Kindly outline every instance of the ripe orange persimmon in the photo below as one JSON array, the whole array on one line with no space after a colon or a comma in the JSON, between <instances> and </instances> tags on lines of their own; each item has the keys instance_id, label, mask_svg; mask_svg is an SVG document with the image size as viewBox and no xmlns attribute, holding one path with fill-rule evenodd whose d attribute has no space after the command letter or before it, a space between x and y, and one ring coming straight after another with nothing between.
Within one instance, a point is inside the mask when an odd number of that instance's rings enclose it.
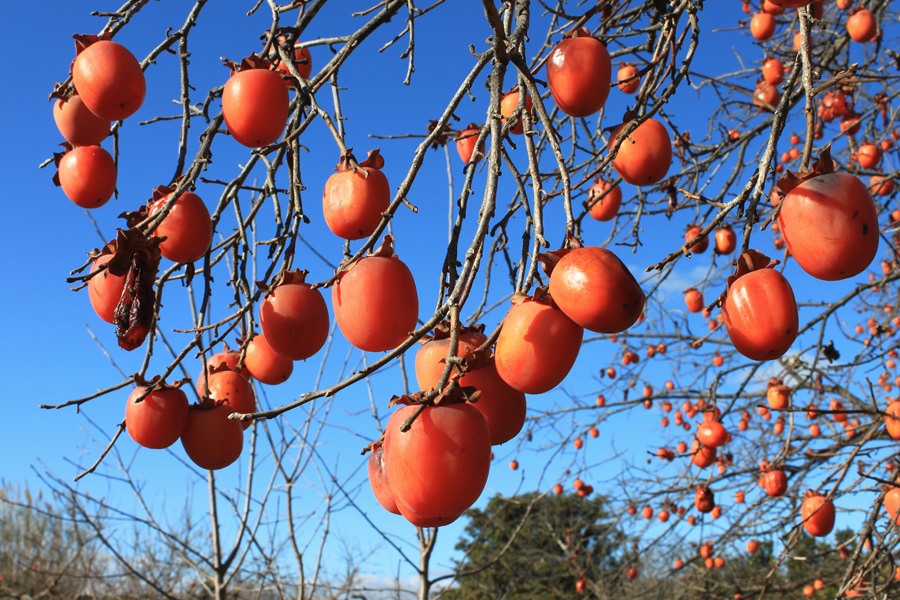
<instances>
[{"instance_id":1,"label":"ripe orange persimmon","mask_svg":"<svg viewBox=\"0 0 900 600\"><path fill-rule=\"evenodd\" d=\"M776 25L775 18L770 14L765 12L755 13L751 19L750 24L750 31L752 36L759 41L765 41L771 38L775 31Z\"/></svg>"},{"instance_id":2,"label":"ripe orange persimmon","mask_svg":"<svg viewBox=\"0 0 900 600\"><path fill-rule=\"evenodd\" d=\"M502 121L505 125L507 121L518 110L520 98L520 93L517 89L513 89L502 96L500 104L500 112L502 117ZM521 134L524 130L524 120L520 112L516 121L511 127L510 132L514 134ZM523 104L525 111L531 114L533 103L529 95L525 93Z\"/></svg>"},{"instance_id":3,"label":"ripe orange persimmon","mask_svg":"<svg viewBox=\"0 0 900 600\"><path fill-rule=\"evenodd\" d=\"M617 255L608 249L597 247L580 247L561 252L562 256L550 268L549 293L561 311L579 326L600 333L616 333L624 331L636 322L644 307L645 296L638 282Z\"/></svg>"},{"instance_id":4,"label":"ripe orange persimmon","mask_svg":"<svg viewBox=\"0 0 900 600\"><path fill-rule=\"evenodd\" d=\"M288 88L280 74L268 68L268 62L251 57L234 66L231 76L225 84L222 94L222 114L229 132L242 145L253 148L272 144L281 136L286 124L290 108Z\"/></svg>"},{"instance_id":5,"label":"ripe orange persimmon","mask_svg":"<svg viewBox=\"0 0 900 600\"><path fill-rule=\"evenodd\" d=\"M872 12L863 8L856 10L847 18L846 25L846 29L851 39L857 42L869 42L877 33L877 23Z\"/></svg>"},{"instance_id":6,"label":"ripe orange persimmon","mask_svg":"<svg viewBox=\"0 0 900 600\"><path fill-rule=\"evenodd\" d=\"M784 67L782 61L776 58L769 58L764 61L762 68L762 75L764 80L769 84L773 86L780 84L784 78Z\"/></svg>"},{"instance_id":7,"label":"ripe orange persimmon","mask_svg":"<svg viewBox=\"0 0 900 600\"><path fill-rule=\"evenodd\" d=\"M797 307L791 286L781 273L771 268L761 268L740 275L730 283L722 310L725 326L731 340L737 350L749 358L760 361L781 357L792 344L798 332L799 320Z\"/></svg>"},{"instance_id":8,"label":"ripe orange persimmon","mask_svg":"<svg viewBox=\"0 0 900 600\"><path fill-rule=\"evenodd\" d=\"M600 40L592 36L585 27L571 31L551 52L546 63L547 82L554 100L561 110L566 114L577 117L586 117L599 111L606 102L610 90L611 68L610 58L605 46Z\"/></svg>"},{"instance_id":9,"label":"ripe orange persimmon","mask_svg":"<svg viewBox=\"0 0 900 600\"><path fill-rule=\"evenodd\" d=\"M417 526L438 526L452 522L477 500L487 480L491 456L490 431L482 415L468 402L425 407L415 419L408 431L401 431L401 425L421 407L412 405L402 406L392 414L385 429L384 446L384 470L398 508L403 516Z\"/></svg>"},{"instance_id":10,"label":"ripe orange persimmon","mask_svg":"<svg viewBox=\"0 0 900 600\"><path fill-rule=\"evenodd\" d=\"M858 274L868 267L877 252L879 239L876 207L866 186L855 176L848 172L820 174L807 179L789 191L784 197L778 218L778 222L789 250L799 265L813 277L830 281L848 278Z\"/></svg>"},{"instance_id":11,"label":"ripe orange persimmon","mask_svg":"<svg viewBox=\"0 0 900 600\"><path fill-rule=\"evenodd\" d=\"M856 161L863 169L874 169L879 163L882 156L882 152L880 146L877 144L868 142L866 143L861 143L855 155Z\"/></svg>"},{"instance_id":12,"label":"ripe orange persimmon","mask_svg":"<svg viewBox=\"0 0 900 600\"><path fill-rule=\"evenodd\" d=\"M638 70L636 66L627 62L619 68L617 74L617 83L619 90L626 94L632 94L636 92L640 86L640 80L638 77Z\"/></svg>"},{"instance_id":13,"label":"ripe orange persimmon","mask_svg":"<svg viewBox=\"0 0 900 600\"><path fill-rule=\"evenodd\" d=\"M573 365L578 354L583 336L583 328L571 320L564 312L545 302L530 298L522 298L510 308L504 320L497 342L494 356L496 369L500 377L512 387L522 392L534 394L549 391L563 380Z\"/></svg>"},{"instance_id":14,"label":"ripe orange persimmon","mask_svg":"<svg viewBox=\"0 0 900 600\"><path fill-rule=\"evenodd\" d=\"M767 400L771 409L776 410L784 410L788 408L790 401L791 393L790 389L779 379L770 379L767 389Z\"/></svg>"},{"instance_id":15,"label":"ripe orange persimmon","mask_svg":"<svg viewBox=\"0 0 900 600\"><path fill-rule=\"evenodd\" d=\"M323 193L323 215L327 226L332 233L344 239L353 240L370 236L381 222L383 213L389 208L391 192L387 178L382 171L384 160L377 149L371 151L363 162L356 164L355 158L349 151L342 156L336 168L337 172L331 175L326 181Z\"/></svg>"},{"instance_id":16,"label":"ripe orange persimmon","mask_svg":"<svg viewBox=\"0 0 900 600\"><path fill-rule=\"evenodd\" d=\"M737 243L736 235L731 226L726 224L717 230L715 234L715 252L720 255L729 254L735 250Z\"/></svg>"},{"instance_id":17,"label":"ripe orange persimmon","mask_svg":"<svg viewBox=\"0 0 900 600\"><path fill-rule=\"evenodd\" d=\"M703 292L693 287L684 291L684 304L690 312L700 312L703 308Z\"/></svg>"},{"instance_id":18,"label":"ripe orange persimmon","mask_svg":"<svg viewBox=\"0 0 900 600\"><path fill-rule=\"evenodd\" d=\"M894 525L900 525L900 487L891 486L886 492L883 500L883 504Z\"/></svg>"},{"instance_id":19,"label":"ripe orange persimmon","mask_svg":"<svg viewBox=\"0 0 900 600\"><path fill-rule=\"evenodd\" d=\"M657 183L667 174L672 161L672 148L670 136L664 125L656 119L650 118L641 123L623 139L612 162L614 168L621 178L634 185L651 185ZM616 129L611 142L625 126L625 124Z\"/></svg>"},{"instance_id":20,"label":"ripe orange persimmon","mask_svg":"<svg viewBox=\"0 0 900 600\"><path fill-rule=\"evenodd\" d=\"M776 468L771 468L763 471L759 482L761 486L769 496L781 496L787 491L787 478L784 470Z\"/></svg>"},{"instance_id":21,"label":"ripe orange persimmon","mask_svg":"<svg viewBox=\"0 0 900 600\"><path fill-rule=\"evenodd\" d=\"M289 379L293 371L293 361L289 358L278 354L270 345L263 334L255 334L247 343L244 364L247 370L254 379L270 385L277 385Z\"/></svg>"},{"instance_id":22,"label":"ripe orange persimmon","mask_svg":"<svg viewBox=\"0 0 900 600\"><path fill-rule=\"evenodd\" d=\"M612 219L617 215L621 205L622 199L622 191L620 187L600 178L598 178L588 191L588 208L590 216L599 221L608 221Z\"/></svg>"},{"instance_id":23,"label":"ripe orange persimmon","mask_svg":"<svg viewBox=\"0 0 900 600\"><path fill-rule=\"evenodd\" d=\"M835 521L835 508L833 502L825 496L812 490L808 490L805 494L801 506L801 516L804 527L809 534L816 537L820 537L828 535L833 529Z\"/></svg>"}]
</instances>

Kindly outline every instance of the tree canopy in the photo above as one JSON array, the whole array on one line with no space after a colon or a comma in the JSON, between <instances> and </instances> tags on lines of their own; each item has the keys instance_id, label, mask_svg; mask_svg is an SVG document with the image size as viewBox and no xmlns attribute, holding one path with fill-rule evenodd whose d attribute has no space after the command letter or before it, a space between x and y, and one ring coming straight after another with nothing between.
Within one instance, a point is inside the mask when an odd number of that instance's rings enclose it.
<instances>
[{"instance_id":1,"label":"tree canopy","mask_svg":"<svg viewBox=\"0 0 900 600\"><path fill-rule=\"evenodd\" d=\"M64 205L82 214L83 247L67 279L92 322L91 384L46 409L88 412L96 447L78 462L77 478L127 491L132 504L114 507L81 485L47 472L43 479L82 515L115 513L190 567L204 593L221 599L256 576L260 593L302 597L392 591L411 572L419 600L430 598L447 573L432 563L440 532L466 527L449 596L570 597L572 593L758 595L794 593L795 589L885 597L897 590L897 441L900 437L897 198L900 76L898 2L887 0L636 1L376 2L366 7L322 0L162 3L126 0L117 8L98 10L47 83L64 149L46 160ZM156 469L155 482L205 488L205 493L177 492L209 521L209 531L160 518L142 480ZM68 220L48 225L48 238L76 237ZM380 547L360 559L350 547L364 538ZM101 539L112 557L131 537ZM485 489L516 494L484 501ZM758 558L746 548L754 540L765 550Z\"/></svg>"},{"instance_id":2,"label":"tree canopy","mask_svg":"<svg viewBox=\"0 0 900 600\"><path fill-rule=\"evenodd\" d=\"M627 548L626 537L617 527L617 520L606 512L606 501L597 494L588 499L573 494L558 495L531 493L511 497L493 496L483 509L470 509L466 514L465 536L455 546L463 555L456 568L457 585L442 593L440 598L571 598L579 577L606 588L615 588Z\"/></svg>"}]
</instances>

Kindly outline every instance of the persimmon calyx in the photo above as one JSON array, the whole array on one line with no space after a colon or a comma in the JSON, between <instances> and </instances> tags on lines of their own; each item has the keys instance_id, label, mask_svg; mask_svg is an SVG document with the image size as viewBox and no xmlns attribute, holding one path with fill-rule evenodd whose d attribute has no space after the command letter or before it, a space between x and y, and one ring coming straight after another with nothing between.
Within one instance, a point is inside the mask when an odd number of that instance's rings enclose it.
<instances>
[{"instance_id":1,"label":"persimmon calyx","mask_svg":"<svg viewBox=\"0 0 900 600\"><path fill-rule=\"evenodd\" d=\"M353 154L352 148L348 148L341 156L338 163L335 168L336 171L341 172L353 171L360 174L367 179L368 173L367 169L381 170L384 166L385 162L383 157L380 153L380 149L374 149L369 151L365 160L359 163Z\"/></svg>"},{"instance_id":2,"label":"persimmon calyx","mask_svg":"<svg viewBox=\"0 0 900 600\"><path fill-rule=\"evenodd\" d=\"M589 30L585 27L576 27L571 30L564 35L564 38L569 39L581 37L593 37Z\"/></svg>"},{"instance_id":3,"label":"persimmon calyx","mask_svg":"<svg viewBox=\"0 0 900 600\"><path fill-rule=\"evenodd\" d=\"M79 54L91 45L99 41L112 39L112 36L110 32L106 32L100 35L94 34L73 34L73 39L75 40L76 56Z\"/></svg>"},{"instance_id":4,"label":"persimmon calyx","mask_svg":"<svg viewBox=\"0 0 900 600\"><path fill-rule=\"evenodd\" d=\"M306 277L310 271L296 268L294 269L287 269L283 270L274 277L271 282L267 284L263 281L256 282L258 288L268 297L274 289L281 285L288 284L302 284L306 283Z\"/></svg>"},{"instance_id":5,"label":"persimmon calyx","mask_svg":"<svg viewBox=\"0 0 900 600\"><path fill-rule=\"evenodd\" d=\"M537 258L546 274L550 276L554 268L559 261L572 250L579 249L584 247L583 241L570 231L566 235L563 246L556 250L548 252L539 253Z\"/></svg>"},{"instance_id":6,"label":"persimmon calyx","mask_svg":"<svg viewBox=\"0 0 900 600\"><path fill-rule=\"evenodd\" d=\"M801 173L797 173L789 171L780 179L776 183L775 189L782 194L782 198L789 193L793 189L807 180L820 175L833 173L835 170L835 165L830 153L831 144L828 144L822 151L816 161L809 170Z\"/></svg>"},{"instance_id":7,"label":"persimmon calyx","mask_svg":"<svg viewBox=\"0 0 900 600\"><path fill-rule=\"evenodd\" d=\"M727 286L730 287L732 283L741 277L751 272L765 268L771 268L777 265L779 261L771 259L763 253L754 249L748 249L741 254L737 260L735 274L728 277Z\"/></svg>"},{"instance_id":8,"label":"persimmon calyx","mask_svg":"<svg viewBox=\"0 0 900 600\"><path fill-rule=\"evenodd\" d=\"M450 320L445 319L435 326L431 334L426 334L419 339L419 343L423 344L435 340L449 339L452 335L452 325ZM485 329L485 324L472 324L474 325L462 326L457 327L457 330L460 335L467 333L484 333Z\"/></svg>"},{"instance_id":9,"label":"persimmon calyx","mask_svg":"<svg viewBox=\"0 0 900 600\"><path fill-rule=\"evenodd\" d=\"M252 54L243 58L240 62L236 62L223 58L222 60L223 64L231 70L231 76L241 71L253 69L264 69L269 70L273 68L271 61L255 54Z\"/></svg>"}]
</instances>

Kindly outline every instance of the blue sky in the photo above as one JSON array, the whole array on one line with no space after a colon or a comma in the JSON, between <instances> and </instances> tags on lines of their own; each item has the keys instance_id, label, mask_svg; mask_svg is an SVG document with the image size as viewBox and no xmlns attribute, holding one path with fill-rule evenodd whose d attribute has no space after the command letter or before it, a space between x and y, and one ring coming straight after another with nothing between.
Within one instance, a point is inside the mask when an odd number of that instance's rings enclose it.
<instances>
[{"instance_id":1,"label":"blue sky","mask_svg":"<svg viewBox=\"0 0 900 600\"><path fill-rule=\"evenodd\" d=\"M121 380L121 375L103 352L109 351L124 374L136 371L143 354L126 355L116 348L112 328L95 317L84 292L71 292L65 276L114 231L117 213L134 208L173 173L176 124L137 125L155 115L175 113L174 59L165 55L148 73L148 102L121 129L119 198L95 212L96 226L51 183L52 168L38 169L62 141L52 121L48 96L54 82L62 80L75 51L71 34L97 31L103 22L89 15L88 3L56 2L51 4L15 3L8 7L2 33L7 48L29 56L3 61L5 92L0 99L7 120L6 181L0 192L9 217L2 243L6 288L0 313L7 343L0 368L6 387L7 418L0 437L0 450L6 456L0 474L6 482L37 484L33 470L48 470L69 481L79 470L72 462L91 463L123 416L125 392L112 393L83 407L87 420L71 409L47 411L36 407L84 396ZM403 44L390 48L371 62L352 60L341 74L348 143L361 159L369 148L381 147L392 188L399 183L417 139L374 139L370 136L421 133L456 87L471 63L467 43L481 44L489 33L479 13L460 13L457 21L417 31L417 66L412 89L400 86L407 64L399 57ZM321 462L346 475L352 488L364 483L364 463L357 451L376 434L369 407L376 406L383 422L390 393L398 393L398 367L372 378L370 389L361 384L338 394L331 403L318 403L314 424L327 412L328 424L320 430ZM615 472L602 466L620 451L638 457L659 444L640 415L628 414L618 420L618 432L602 427L600 440L586 440L591 453L562 457L547 468L520 458L521 470L510 474L505 464L520 453L516 441L496 451L496 463L485 495L548 488L562 478L562 469L595 468L597 474ZM427 278L441 258L448 206L447 164L440 149L429 154L425 171L408 198L420 208L417 216L401 208L393 228L418 233L398 240L397 251L427 283L420 286L421 315L435 304L436 277ZM268 23L267 15L243 18L244 3L228 1L209 8L192 43L193 64L208 63L209 69L195 69L197 93L224 82L228 72L217 59L223 56L235 60L259 48L259 34ZM133 475L145 481L155 500L180 507L178 492L197 498L198 511L203 507L203 483L169 475L180 463L164 453L136 452L131 439L123 438L117 447ZM710 25L697 68L707 73L738 70L741 53L749 63L761 59L761 51L732 31L713 29L733 25L740 16L735 2L705 10ZM320 375L335 380L371 360L349 350L339 336L324 367L315 360L296 365L294 377L282 388L266 388L263 401L274 407L293 399ZM595 379L596 367L608 363L616 346L600 341L586 345L572 376L561 388L529 402L564 406L573 396L584 404L613 384ZM304 158L305 205L312 220L320 219L319 194L338 157L337 150L321 126L315 126L302 142L310 150ZM142 57L169 26L179 26L184 15L161 2L151 4L118 39ZM709 255L684 261L664 285L670 305L679 309L679 291L702 279L710 266ZM222 135L216 142L209 178L224 177L246 158L246 150ZM622 257L640 279L645 266L672 249L653 231L645 231L639 253ZM165 304L162 326L175 329L190 322L176 310L186 302L182 290L173 289ZM343 243L310 227L306 240L320 253L338 260ZM483 89L475 99L463 101L459 124L483 120ZM690 119L698 97L686 90L667 109L676 117ZM437 563L446 567L460 527L454 526L441 533ZM336 533L350 539L365 527L353 510L347 509ZM331 268L311 252L300 253L314 281L328 277ZM391 532L412 541L411 527L373 511ZM585 222L585 237L600 244L609 233L609 225ZM349 30L325 13L316 36ZM464 177L454 150L448 149L455 193ZM800 272L794 273L798 298L817 294ZM613 90L606 110L618 117L628 101ZM88 477L81 485L101 493L114 485L105 479ZM659 387L666 378L690 379L690 368L681 373L648 373ZM373 51L400 30L397 24L368 43ZM572 413L571 425L588 426L592 416L584 409ZM505 304L488 314L489 328L498 323ZM213 203L218 193L211 186L197 192ZM303 423L304 410L284 416L292 424ZM706 327L699 318L689 322L696 332ZM555 221L548 231L559 239L560 223ZM680 232L685 223L675 220L669 231ZM115 3L91 3L99 9L115 8ZM221 23L239 23L233 31L223 31ZM312 61L321 60L323 48L315 48ZM358 497L369 500L366 489Z\"/></svg>"}]
</instances>

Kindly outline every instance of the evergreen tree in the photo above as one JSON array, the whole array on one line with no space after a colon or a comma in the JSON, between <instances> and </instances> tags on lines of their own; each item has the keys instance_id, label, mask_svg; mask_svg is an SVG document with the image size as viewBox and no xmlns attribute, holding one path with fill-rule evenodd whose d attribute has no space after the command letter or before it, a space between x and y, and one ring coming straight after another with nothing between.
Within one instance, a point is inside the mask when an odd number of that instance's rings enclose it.
<instances>
[{"instance_id":1,"label":"evergreen tree","mask_svg":"<svg viewBox=\"0 0 900 600\"><path fill-rule=\"evenodd\" d=\"M627 540L614 519L605 511L606 501L601 497L583 498L576 495L543 495L532 493L506 498L494 495L483 510L473 509L465 513L469 520L464 536L455 547L466 554L456 565L456 585L441 595L443 600L491 598L517 599L536 598L552 599L572 597L580 577L586 590L599 586L609 589L622 577L622 551Z\"/></svg>"}]
</instances>

